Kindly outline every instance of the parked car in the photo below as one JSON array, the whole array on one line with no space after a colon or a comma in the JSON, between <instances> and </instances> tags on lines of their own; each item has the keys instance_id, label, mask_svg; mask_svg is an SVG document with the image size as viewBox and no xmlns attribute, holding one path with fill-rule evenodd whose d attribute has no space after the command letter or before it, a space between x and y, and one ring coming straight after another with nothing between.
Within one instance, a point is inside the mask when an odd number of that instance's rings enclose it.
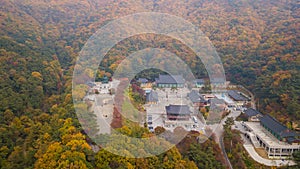
<instances>
[{"instance_id":1,"label":"parked car","mask_svg":"<svg viewBox=\"0 0 300 169\"><path fill-rule=\"evenodd\" d=\"M192 116L193 121L196 123L198 123L198 119L194 116Z\"/></svg>"}]
</instances>

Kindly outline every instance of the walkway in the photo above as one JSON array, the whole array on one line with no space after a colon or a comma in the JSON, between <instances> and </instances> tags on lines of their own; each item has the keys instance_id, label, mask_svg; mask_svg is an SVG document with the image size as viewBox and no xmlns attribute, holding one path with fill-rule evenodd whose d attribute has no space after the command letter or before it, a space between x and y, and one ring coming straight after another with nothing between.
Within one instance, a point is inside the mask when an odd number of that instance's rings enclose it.
<instances>
[{"instance_id":1,"label":"walkway","mask_svg":"<svg viewBox=\"0 0 300 169\"><path fill-rule=\"evenodd\" d=\"M292 161L290 160L271 160L263 158L259 155L258 154L254 148L251 144L247 144L247 143L243 145L244 147L253 159L257 162L264 165L269 166L278 166L276 167L282 166L286 166L288 165L291 166L296 164Z\"/></svg>"},{"instance_id":2,"label":"walkway","mask_svg":"<svg viewBox=\"0 0 300 169\"><path fill-rule=\"evenodd\" d=\"M226 119L232 117L234 119L239 116L241 112L240 111L236 111L232 109L231 108L231 113L223 119L221 120L220 124L209 125L211 129L212 129L215 134L215 137L217 144L218 142L223 153L223 155L226 161L227 165L230 169L232 169L232 166L225 150L223 140L223 131L224 133L223 124L224 126Z\"/></svg>"},{"instance_id":3,"label":"walkway","mask_svg":"<svg viewBox=\"0 0 300 169\"><path fill-rule=\"evenodd\" d=\"M220 146L226 161L227 165L230 169L234 169L233 168L229 159L226 152L223 140L224 139L223 136L219 138L219 140Z\"/></svg>"}]
</instances>

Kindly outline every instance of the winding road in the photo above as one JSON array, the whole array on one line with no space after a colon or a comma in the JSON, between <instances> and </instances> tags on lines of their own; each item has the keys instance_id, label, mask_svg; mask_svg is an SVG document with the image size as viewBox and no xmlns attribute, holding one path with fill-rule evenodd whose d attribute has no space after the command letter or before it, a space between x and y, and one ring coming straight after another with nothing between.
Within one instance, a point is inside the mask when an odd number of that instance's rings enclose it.
<instances>
[{"instance_id":1,"label":"winding road","mask_svg":"<svg viewBox=\"0 0 300 169\"><path fill-rule=\"evenodd\" d=\"M222 151L225 159L228 167L231 169L233 169L233 168L229 159L226 152L223 140L223 134L219 139L219 143Z\"/></svg>"},{"instance_id":2,"label":"winding road","mask_svg":"<svg viewBox=\"0 0 300 169\"><path fill-rule=\"evenodd\" d=\"M220 124L215 124L210 126L213 130L216 137L216 140L214 141L218 142L223 153L224 159L225 157L226 163L228 168L233 169L229 159L228 158L223 141L223 136L224 130L223 125L224 125L226 120L231 117L235 120L235 118L239 116L241 112L239 111L235 111L234 109L230 109L231 111L231 113L223 119L222 120Z\"/></svg>"}]
</instances>

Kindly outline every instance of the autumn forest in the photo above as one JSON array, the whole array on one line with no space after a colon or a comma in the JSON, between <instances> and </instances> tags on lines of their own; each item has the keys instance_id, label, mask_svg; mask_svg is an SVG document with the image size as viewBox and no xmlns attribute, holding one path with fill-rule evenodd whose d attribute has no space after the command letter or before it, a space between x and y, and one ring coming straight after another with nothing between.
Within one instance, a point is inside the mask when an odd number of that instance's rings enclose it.
<instances>
[{"instance_id":1,"label":"autumn forest","mask_svg":"<svg viewBox=\"0 0 300 169\"><path fill-rule=\"evenodd\" d=\"M35 168L39 169L48 168L131 168L227 168L223 155L213 136L201 145L197 143L199 133L191 132L175 147L165 153L154 157L133 159L118 156L101 149L96 154L92 149L93 141L87 136L77 118L73 104L72 91L72 77L75 64L81 50L89 38L102 26L114 19L140 12L157 12L166 13L184 18L201 29L214 45L223 63L227 79L233 84L243 85L254 94L257 107L260 112L274 116L282 123L293 129L300 129L300 1L290 0L175 0L76 0L72 1L68 0L0 0L0 141L0 168L6 169L15 168L25 169ZM113 76L113 72L121 61L135 51L141 50L149 47L166 49L181 57L191 68L194 74L201 78L208 76L203 65L190 49L169 37L152 34L145 34L131 37L122 41L111 49L99 66L99 69L95 75L97 80ZM235 168L268 168L255 162L244 151L238 134L234 131L226 130L225 145L234 144L236 153L230 157ZM119 113L115 110L112 126L121 132L134 137L150 135L161 132L162 128L157 129L152 133L136 125L129 125L121 118ZM149 73L149 79L153 76ZM91 119L90 123L96 123Z\"/></svg>"}]
</instances>

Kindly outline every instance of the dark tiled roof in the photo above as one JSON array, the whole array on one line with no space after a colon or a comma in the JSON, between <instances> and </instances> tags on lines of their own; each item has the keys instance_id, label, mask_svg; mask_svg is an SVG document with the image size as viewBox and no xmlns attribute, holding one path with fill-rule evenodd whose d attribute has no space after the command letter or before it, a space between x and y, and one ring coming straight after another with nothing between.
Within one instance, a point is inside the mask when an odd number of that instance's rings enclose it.
<instances>
[{"instance_id":1,"label":"dark tiled roof","mask_svg":"<svg viewBox=\"0 0 300 169\"><path fill-rule=\"evenodd\" d=\"M109 82L109 78L106 76L104 76L101 81L103 83L107 84Z\"/></svg>"},{"instance_id":2,"label":"dark tiled roof","mask_svg":"<svg viewBox=\"0 0 300 169\"><path fill-rule=\"evenodd\" d=\"M204 103L207 101L203 98L204 97L200 95L199 92L198 92L194 90L192 90L188 95L189 99L194 103L199 103L199 102Z\"/></svg>"},{"instance_id":3,"label":"dark tiled roof","mask_svg":"<svg viewBox=\"0 0 300 169\"><path fill-rule=\"evenodd\" d=\"M300 141L300 139L298 139L294 137L288 137L287 140L287 142L292 143L299 143Z\"/></svg>"},{"instance_id":4,"label":"dark tiled roof","mask_svg":"<svg viewBox=\"0 0 300 169\"><path fill-rule=\"evenodd\" d=\"M226 82L226 79L225 78L217 77L213 77L211 78L210 79L210 83L213 84L221 84Z\"/></svg>"},{"instance_id":5,"label":"dark tiled roof","mask_svg":"<svg viewBox=\"0 0 300 169\"><path fill-rule=\"evenodd\" d=\"M160 77L155 79L157 84L159 83L162 84L181 84L185 83L185 81L181 75L160 75L158 76Z\"/></svg>"},{"instance_id":6,"label":"dark tiled roof","mask_svg":"<svg viewBox=\"0 0 300 169\"><path fill-rule=\"evenodd\" d=\"M234 99L236 101L249 101L249 99L244 96L240 94L235 90L229 90L228 93L228 95Z\"/></svg>"},{"instance_id":7,"label":"dark tiled roof","mask_svg":"<svg viewBox=\"0 0 300 169\"><path fill-rule=\"evenodd\" d=\"M158 102L158 94L156 92L152 91L151 92L146 94L146 102Z\"/></svg>"},{"instance_id":8,"label":"dark tiled roof","mask_svg":"<svg viewBox=\"0 0 300 169\"><path fill-rule=\"evenodd\" d=\"M213 98L214 99L210 99L210 103L213 104L225 104L225 101L223 99Z\"/></svg>"},{"instance_id":9,"label":"dark tiled roof","mask_svg":"<svg viewBox=\"0 0 300 169\"><path fill-rule=\"evenodd\" d=\"M262 117L262 114L258 111L252 108L249 108L244 112L247 117L253 117L251 116L261 115Z\"/></svg>"},{"instance_id":10,"label":"dark tiled roof","mask_svg":"<svg viewBox=\"0 0 300 169\"><path fill-rule=\"evenodd\" d=\"M210 109L213 110L220 110L222 108L223 110L224 107L223 106L225 105L225 101L223 99L213 98L214 99L210 99Z\"/></svg>"},{"instance_id":11,"label":"dark tiled roof","mask_svg":"<svg viewBox=\"0 0 300 169\"><path fill-rule=\"evenodd\" d=\"M85 83L90 87L93 87L97 85L93 82L89 81Z\"/></svg>"},{"instance_id":12,"label":"dark tiled roof","mask_svg":"<svg viewBox=\"0 0 300 169\"><path fill-rule=\"evenodd\" d=\"M278 135L282 137L295 137L296 135L296 133L294 131L290 130L285 126L283 125L275 119L269 115L266 115L261 118L260 119L260 123L267 127L267 128L271 130Z\"/></svg>"},{"instance_id":13,"label":"dark tiled roof","mask_svg":"<svg viewBox=\"0 0 300 169\"><path fill-rule=\"evenodd\" d=\"M195 78L194 83L199 84L205 84L205 80L203 79L196 79Z\"/></svg>"},{"instance_id":14,"label":"dark tiled roof","mask_svg":"<svg viewBox=\"0 0 300 169\"><path fill-rule=\"evenodd\" d=\"M190 115L191 113L191 111L190 111L188 106L186 105L168 105L170 106L166 106L166 111L168 115Z\"/></svg>"},{"instance_id":15,"label":"dark tiled roof","mask_svg":"<svg viewBox=\"0 0 300 169\"><path fill-rule=\"evenodd\" d=\"M139 77L138 82L143 83L147 83L149 81L145 78L140 78Z\"/></svg>"}]
</instances>

